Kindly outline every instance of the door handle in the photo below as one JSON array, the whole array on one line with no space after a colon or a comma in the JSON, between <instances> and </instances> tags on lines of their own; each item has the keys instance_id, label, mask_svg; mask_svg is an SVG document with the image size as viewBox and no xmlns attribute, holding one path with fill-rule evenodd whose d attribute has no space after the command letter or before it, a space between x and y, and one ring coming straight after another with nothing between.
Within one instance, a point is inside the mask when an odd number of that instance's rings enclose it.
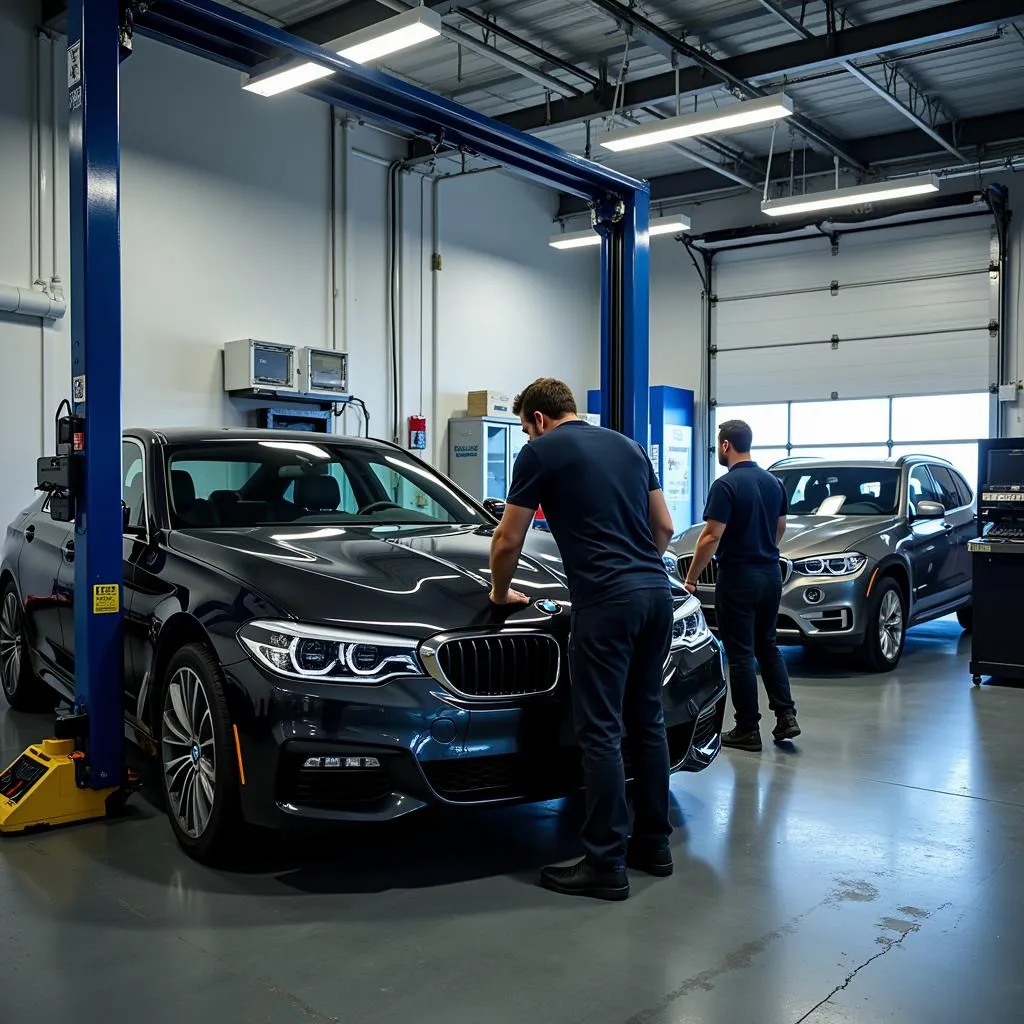
<instances>
[{"instance_id":1,"label":"door handle","mask_svg":"<svg viewBox=\"0 0 1024 1024\"><path fill-rule=\"evenodd\" d=\"M74 562L75 556L75 543L73 539L67 541L62 548L64 559L68 562Z\"/></svg>"},{"instance_id":2,"label":"door handle","mask_svg":"<svg viewBox=\"0 0 1024 1024\"><path fill-rule=\"evenodd\" d=\"M25 531L25 536L26 542L31 543L34 539L36 531L35 525L29 525Z\"/></svg>"}]
</instances>

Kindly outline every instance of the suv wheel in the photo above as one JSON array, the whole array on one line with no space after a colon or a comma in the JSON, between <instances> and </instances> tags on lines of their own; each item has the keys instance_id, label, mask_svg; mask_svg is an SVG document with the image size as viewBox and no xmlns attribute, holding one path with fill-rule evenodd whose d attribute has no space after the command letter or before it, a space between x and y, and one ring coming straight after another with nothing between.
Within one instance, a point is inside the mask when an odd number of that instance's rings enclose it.
<instances>
[{"instance_id":1,"label":"suv wheel","mask_svg":"<svg viewBox=\"0 0 1024 1024\"><path fill-rule=\"evenodd\" d=\"M956 614L958 622L962 629L966 632L971 632L973 629L973 605L967 605L957 610Z\"/></svg>"},{"instance_id":2,"label":"suv wheel","mask_svg":"<svg viewBox=\"0 0 1024 1024\"><path fill-rule=\"evenodd\" d=\"M30 662L24 615L20 599L13 583L8 583L0 599L0 686L10 707L20 711L41 711L54 706L54 694L36 675L32 669Z\"/></svg>"},{"instance_id":3,"label":"suv wheel","mask_svg":"<svg viewBox=\"0 0 1024 1024\"><path fill-rule=\"evenodd\" d=\"M222 671L212 653L199 644L185 646L171 659L162 682L157 730L159 744L161 786L171 826L180 845L199 861L215 861L233 851L242 831L237 764L233 752Z\"/></svg>"},{"instance_id":4,"label":"suv wheel","mask_svg":"<svg viewBox=\"0 0 1024 1024\"><path fill-rule=\"evenodd\" d=\"M906 631L906 613L903 597L898 585L894 580L883 578L873 594L867 609L867 626L864 643L861 649L861 656L867 668L874 672L889 672L898 665L904 650Z\"/></svg>"}]
</instances>

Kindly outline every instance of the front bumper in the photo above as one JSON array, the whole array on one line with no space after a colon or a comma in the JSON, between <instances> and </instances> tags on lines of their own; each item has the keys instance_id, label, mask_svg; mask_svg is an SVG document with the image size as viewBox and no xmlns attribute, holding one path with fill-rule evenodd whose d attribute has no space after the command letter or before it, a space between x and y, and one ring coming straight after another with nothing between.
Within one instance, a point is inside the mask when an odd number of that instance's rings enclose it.
<instances>
[{"instance_id":1,"label":"front bumper","mask_svg":"<svg viewBox=\"0 0 1024 1024\"><path fill-rule=\"evenodd\" d=\"M573 733L567 671L554 694L505 702L460 701L431 678L409 678L374 687L277 679L248 660L225 668L232 719L237 726L245 783L241 790L243 813L250 823L278 829L299 821L383 821L397 818L433 804L480 805L550 799L566 795L582 787L581 764ZM663 691L672 770L701 771L713 761L720 749L726 694L719 644L711 638L700 649L672 654ZM333 767L307 767L308 759L329 758Z\"/></svg>"},{"instance_id":2,"label":"front bumper","mask_svg":"<svg viewBox=\"0 0 1024 1024\"><path fill-rule=\"evenodd\" d=\"M784 582L776 632L777 643L784 645L814 645L856 648L863 641L866 625L867 588L872 575L866 567L849 578L811 577L793 574ZM715 634L720 635L715 605L715 587L703 583L696 591L709 626Z\"/></svg>"}]
</instances>

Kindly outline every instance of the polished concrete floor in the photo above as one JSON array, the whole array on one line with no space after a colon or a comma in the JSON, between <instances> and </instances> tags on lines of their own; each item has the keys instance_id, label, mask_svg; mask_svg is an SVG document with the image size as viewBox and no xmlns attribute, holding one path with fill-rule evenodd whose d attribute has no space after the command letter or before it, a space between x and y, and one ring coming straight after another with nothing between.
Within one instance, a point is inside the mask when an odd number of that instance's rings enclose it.
<instances>
[{"instance_id":1,"label":"polished concrete floor","mask_svg":"<svg viewBox=\"0 0 1024 1024\"><path fill-rule=\"evenodd\" d=\"M914 630L900 672L874 678L795 652L789 657L804 734L795 744L755 754L728 752L702 775L675 777L677 873L666 881L636 876L628 903L608 904L557 897L534 886L541 864L574 855L578 805L554 804L468 815L438 814L394 828L317 836L267 852L232 873L199 867L180 854L161 815L140 795L124 820L0 842L0 1021L10 1024L72 1017L81 1024L130 1018L153 1024L307 1024L327 1021L432 1024L802 1024L1014 1022L1021 1020L1024 889L1024 691L995 685L973 690L967 668L969 645L953 624L943 622ZM0 711L0 747L4 761L45 729L46 720Z\"/></svg>"}]
</instances>

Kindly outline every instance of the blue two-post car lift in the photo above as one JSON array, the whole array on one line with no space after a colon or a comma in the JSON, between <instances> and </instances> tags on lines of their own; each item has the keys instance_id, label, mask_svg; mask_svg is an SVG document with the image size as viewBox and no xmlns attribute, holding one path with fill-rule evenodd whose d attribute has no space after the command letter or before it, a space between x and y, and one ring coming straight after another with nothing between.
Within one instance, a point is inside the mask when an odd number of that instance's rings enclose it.
<instances>
[{"instance_id":1,"label":"blue two-post car lift","mask_svg":"<svg viewBox=\"0 0 1024 1024\"><path fill-rule=\"evenodd\" d=\"M121 479L121 361L119 63L129 55L134 31L246 73L271 61L308 60L332 68L335 74L303 90L316 98L442 146L487 158L526 178L589 201L601 240L601 371L602 423L648 444L649 309L648 186L377 71L355 65L314 44L210 0L164 0L148 5L118 0L71 0L68 13L68 96L70 120L72 387L76 434L74 448L82 470L76 516L75 596L76 714L84 749L73 752L73 740L50 741L25 753L39 765L60 763L77 781L70 799L53 797L27 800L19 821L42 825L102 815L103 797L125 785L121 587L123 582Z\"/></svg>"}]
</instances>

